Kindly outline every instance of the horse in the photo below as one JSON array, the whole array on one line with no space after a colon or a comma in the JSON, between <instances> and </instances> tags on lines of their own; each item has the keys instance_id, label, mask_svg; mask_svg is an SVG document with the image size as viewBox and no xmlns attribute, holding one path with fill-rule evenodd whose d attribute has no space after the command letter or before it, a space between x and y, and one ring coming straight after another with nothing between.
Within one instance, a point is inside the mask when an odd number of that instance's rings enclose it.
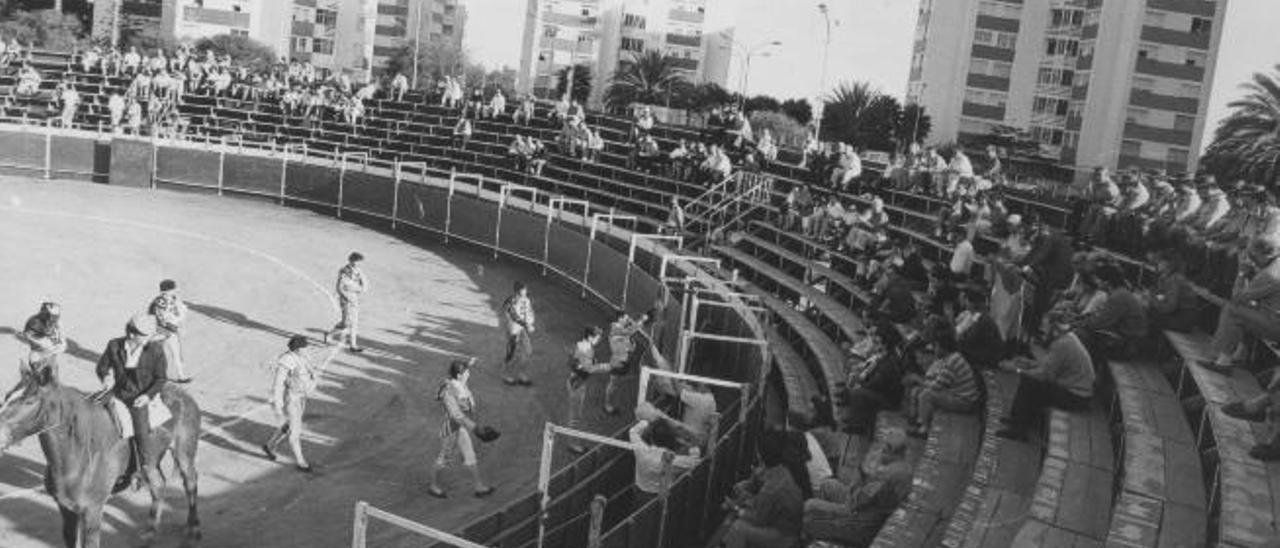
<instances>
[{"instance_id":1,"label":"horse","mask_svg":"<svg viewBox=\"0 0 1280 548\"><path fill-rule=\"evenodd\" d=\"M59 384L50 367L23 373L22 378L0 403L0 453L27 437L37 436L46 459L45 487L57 503L63 519L62 535L67 548L99 548L104 506L113 493L113 487L130 464L131 443L122 437L110 410L91 395ZM167 454L172 454L182 479L188 505L187 538L193 542L201 537L197 506L197 475L195 459L200 431L200 410L192 397L175 385L167 385L160 393L161 400L171 409L173 417L165 426L153 429L141 476L151 495L150 524L143 536L144 544L149 544L158 532L161 518L162 495L165 479L158 463Z\"/></svg>"}]
</instances>

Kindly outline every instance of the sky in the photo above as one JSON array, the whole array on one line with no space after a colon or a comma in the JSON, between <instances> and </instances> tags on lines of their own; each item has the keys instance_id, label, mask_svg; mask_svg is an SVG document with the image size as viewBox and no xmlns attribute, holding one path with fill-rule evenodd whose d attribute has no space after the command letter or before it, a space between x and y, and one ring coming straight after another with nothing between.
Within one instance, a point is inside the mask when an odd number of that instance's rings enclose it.
<instances>
[{"instance_id":1,"label":"sky","mask_svg":"<svg viewBox=\"0 0 1280 548\"><path fill-rule=\"evenodd\" d=\"M738 8L736 41L747 47L778 40L782 45L764 49L770 56L758 54L752 58L747 90L751 94L768 94L780 99L815 96L821 85L825 24L815 0L725 0ZM900 97L905 94L918 4L917 0L827 0L832 23L826 90L842 81L863 80L887 93ZM1243 95L1239 86L1255 72L1270 71L1280 62L1280 0L1229 0L1227 18L1209 107L1206 146L1213 127L1228 114L1227 103ZM465 0L468 11L465 45L478 61L495 68L504 65L518 68L526 0ZM743 84L741 60L735 60L727 87L737 90Z\"/></svg>"}]
</instances>

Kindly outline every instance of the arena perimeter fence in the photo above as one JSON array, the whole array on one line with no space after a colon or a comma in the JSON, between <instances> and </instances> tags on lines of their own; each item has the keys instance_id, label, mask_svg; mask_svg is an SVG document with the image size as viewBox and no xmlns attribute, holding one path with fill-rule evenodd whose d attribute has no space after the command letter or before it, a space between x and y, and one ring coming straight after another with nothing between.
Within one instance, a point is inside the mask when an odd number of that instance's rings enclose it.
<instances>
[{"instance_id":1,"label":"arena perimeter fence","mask_svg":"<svg viewBox=\"0 0 1280 548\"><path fill-rule=\"evenodd\" d=\"M638 548L699 546L725 518L720 503L754 463L756 438L764 421L763 385L772 359L765 346L735 343L732 339L762 339L762 327L749 306L732 306L737 299L731 287L662 245L664 237L636 233L637 220L596 205L481 176L435 170L422 163L391 163L369 159L365 153L323 153L299 147L270 151L237 144L144 139L34 126L0 125L0 173L101 182L122 186L195 190L230 196L255 197L331 215L423 243L442 240L529 262L601 304L637 313L656 308L660 313L654 337L659 350L683 371L752 385L752 391L714 389L721 422L702 463L672 481L665 493L651 497L635 490L633 454L601 444L582 455L559 463L548 484L545 509L541 492L528 493L451 535L363 503L357 503L352 546L366 546L366 532L375 542L393 542L407 532L437 540L436 546L565 547L596 546ZM696 313L698 326L685 325L691 295L722 302ZM370 519L392 525L394 530L371 531ZM685 337L686 328L723 337ZM540 516L545 533L539 538Z\"/></svg>"}]
</instances>

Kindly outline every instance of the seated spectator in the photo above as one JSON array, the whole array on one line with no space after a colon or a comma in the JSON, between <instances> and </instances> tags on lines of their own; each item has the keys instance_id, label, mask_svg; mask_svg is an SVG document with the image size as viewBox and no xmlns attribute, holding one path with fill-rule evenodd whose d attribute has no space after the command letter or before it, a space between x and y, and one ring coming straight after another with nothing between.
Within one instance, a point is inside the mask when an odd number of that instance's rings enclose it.
<instances>
[{"instance_id":1,"label":"seated spectator","mask_svg":"<svg viewBox=\"0 0 1280 548\"><path fill-rule=\"evenodd\" d=\"M132 46L127 53L123 54L122 64L125 72L131 75L137 74L141 65L142 57L138 52L136 46Z\"/></svg>"},{"instance_id":2,"label":"seated spectator","mask_svg":"<svg viewBox=\"0 0 1280 548\"><path fill-rule=\"evenodd\" d=\"M729 503L736 516L722 541L724 548L772 548L792 546L799 541L804 502L804 498L799 484L807 478L798 481L785 464L785 451L789 444L785 434L768 429L762 436L758 448L762 465L749 479L735 486L735 499Z\"/></svg>"},{"instance_id":3,"label":"seated spectator","mask_svg":"<svg viewBox=\"0 0 1280 548\"><path fill-rule=\"evenodd\" d=\"M948 324L931 329L931 335L915 347L914 354L918 364L928 364L923 378L911 374L904 378L904 384L909 387L907 413L914 426L907 431L912 437L927 438L934 412L940 410L956 413L972 413L977 410L981 397L981 387L972 367L958 350L954 332Z\"/></svg>"},{"instance_id":4,"label":"seated spectator","mask_svg":"<svg viewBox=\"0 0 1280 548\"><path fill-rule=\"evenodd\" d=\"M946 184L944 195L952 197L956 196L962 187L971 186L974 178L974 170L971 162L967 155L958 146L954 151L951 159L946 170Z\"/></svg>"},{"instance_id":5,"label":"seated spectator","mask_svg":"<svg viewBox=\"0 0 1280 548\"><path fill-rule=\"evenodd\" d=\"M833 170L830 179L831 187L843 191L849 190L854 180L861 176L862 168L859 152L850 145L841 143L839 147L837 164Z\"/></svg>"},{"instance_id":6,"label":"seated spectator","mask_svg":"<svg viewBox=\"0 0 1280 548\"><path fill-rule=\"evenodd\" d=\"M682 444L679 439L683 425L667 416L645 401L634 411L638 422L629 430L629 440L632 445L635 458L635 485L640 492L652 495L661 493L664 486L670 486L678 475L695 467L700 459L700 450L696 447L689 447ZM667 475L663 477L664 467L663 461L666 453L674 454Z\"/></svg>"},{"instance_id":7,"label":"seated spectator","mask_svg":"<svg viewBox=\"0 0 1280 548\"><path fill-rule=\"evenodd\" d=\"M396 102L403 102L405 95L409 89L409 82L407 77L401 72L397 72L390 82L390 93Z\"/></svg>"},{"instance_id":8,"label":"seated spectator","mask_svg":"<svg viewBox=\"0 0 1280 548\"><path fill-rule=\"evenodd\" d=\"M562 124L567 122L571 105L569 99L568 94L565 94L560 100L556 102L550 114L550 119L553 124Z\"/></svg>"},{"instance_id":9,"label":"seated spectator","mask_svg":"<svg viewBox=\"0 0 1280 548\"><path fill-rule=\"evenodd\" d=\"M458 122L453 129L453 143L455 147L461 148L465 149L469 143L473 132L471 121L465 117L460 117Z\"/></svg>"},{"instance_id":10,"label":"seated spectator","mask_svg":"<svg viewBox=\"0 0 1280 548\"><path fill-rule=\"evenodd\" d=\"M1109 359L1130 359L1137 355L1141 345L1148 335L1148 321L1143 303L1130 289L1122 271L1114 265L1102 265L1095 274L1101 289L1107 294L1107 298L1097 310L1082 317L1079 324L1084 343L1097 356Z\"/></svg>"},{"instance_id":11,"label":"seated spectator","mask_svg":"<svg viewBox=\"0 0 1280 548\"><path fill-rule=\"evenodd\" d=\"M118 93L112 93L108 98L107 104L110 118L110 126L113 132L117 132L121 131L126 108L126 101L124 96Z\"/></svg>"},{"instance_id":12,"label":"seated spectator","mask_svg":"<svg viewBox=\"0 0 1280 548\"><path fill-rule=\"evenodd\" d=\"M836 495L810 499L804 502L802 528L805 537L814 540L838 543L851 548L864 548L870 546L886 520L910 495L913 479L913 471L906 459L907 438L900 429L886 433L882 449L864 463L861 480L850 490Z\"/></svg>"},{"instance_id":13,"label":"seated spectator","mask_svg":"<svg viewBox=\"0 0 1280 548\"><path fill-rule=\"evenodd\" d=\"M1005 354L1005 344L994 318L988 311L988 298L985 292L975 289L969 289L961 293L961 303L963 310L956 316L955 327L958 349L968 362L976 368L994 368Z\"/></svg>"},{"instance_id":14,"label":"seated spectator","mask_svg":"<svg viewBox=\"0 0 1280 548\"><path fill-rule=\"evenodd\" d=\"M768 162L775 162L778 154L778 148L777 144L774 140L772 133L768 128L764 128L761 132L760 138L756 146L760 154L761 158Z\"/></svg>"},{"instance_id":15,"label":"seated spectator","mask_svg":"<svg viewBox=\"0 0 1280 548\"><path fill-rule=\"evenodd\" d=\"M949 263L949 270L956 280L962 282L968 280L971 276L976 259L976 254L973 244L976 229L972 227L961 227L952 228L951 237L954 248Z\"/></svg>"},{"instance_id":16,"label":"seated spectator","mask_svg":"<svg viewBox=\"0 0 1280 548\"><path fill-rule=\"evenodd\" d=\"M101 59L101 47L96 45L91 48L83 52L80 56L80 62L83 73L90 73L93 69L97 67ZM0 40L0 57L3 57L5 53L5 44Z\"/></svg>"},{"instance_id":17,"label":"seated spectator","mask_svg":"<svg viewBox=\"0 0 1280 548\"><path fill-rule=\"evenodd\" d=\"M505 114L506 106L506 98L501 89L497 89L490 101L485 113L486 117L493 119Z\"/></svg>"},{"instance_id":18,"label":"seated spectator","mask_svg":"<svg viewBox=\"0 0 1280 548\"><path fill-rule=\"evenodd\" d=\"M644 172L649 173L653 172L661 155L661 151L655 138L652 135L646 134L637 141L634 151L634 164L637 169Z\"/></svg>"},{"instance_id":19,"label":"seated spectator","mask_svg":"<svg viewBox=\"0 0 1280 548\"><path fill-rule=\"evenodd\" d=\"M637 141L643 137L650 134L655 124L655 119L652 110L649 106L644 106L637 110L633 121L632 140Z\"/></svg>"},{"instance_id":20,"label":"seated spectator","mask_svg":"<svg viewBox=\"0 0 1280 548\"><path fill-rule=\"evenodd\" d=\"M29 96L34 95L39 91L39 87L42 81L42 77L39 71L33 67L28 63L24 63L18 74L18 84L14 92L17 96Z\"/></svg>"},{"instance_id":21,"label":"seated spectator","mask_svg":"<svg viewBox=\"0 0 1280 548\"><path fill-rule=\"evenodd\" d=\"M1212 346L1215 357L1212 362L1205 362L1200 365L1214 370L1225 371L1234 366L1242 365L1247 354L1247 346L1242 343L1247 335L1269 341L1280 341L1280 259L1280 244L1272 238L1254 238L1243 256L1231 298L1221 306Z\"/></svg>"},{"instance_id":22,"label":"seated spectator","mask_svg":"<svg viewBox=\"0 0 1280 548\"><path fill-rule=\"evenodd\" d=\"M464 109L472 116L478 119L482 117L484 104L484 92L482 88L478 86L472 89Z\"/></svg>"},{"instance_id":23,"label":"seated spectator","mask_svg":"<svg viewBox=\"0 0 1280 548\"><path fill-rule=\"evenodd\" d=\"M1045 317L1046 336L1052 341L1046 354L1037 360L1020 357L1000 363L1001 368L1018 374L1019 382L1008 417L1004 420L1006 427L997 432L1000 437L1026 442L1028 431L1041 417L1044 410L1049 407L1072 411L1083 411L1088 407L1094 391L1095 373L1093 362L1083 343L1071 329L1067 318L1051 313Z\"/></svg>"},{"instance_id":24,"label":"seated spectator","mask_svg":"<svg viewBox=\"0 0 1280 548\"><path fill-rule=\"evenodd\" d=\"M928 282L928 270L920 253L919 245L913 239L905 238L900 245L902 262L900 272L903 278L915 288L922 289L926 287Z\"/></svg>"},{"instance_id":25,"label":"seated spectator","mask_svg":"<svg viewBox=\"0 0 1280 548\"><path fill-rule=\"evenodd\" d=\"M532 155L532 148L523 135L517 134L508 148L508 157L511 158L513 169L519 171L523 171L528 168L528 163Z\"/></svg>"},{"instance_id":26,"label":"seated spectator","mask_svg":"<svg viewBox=\"0 0 1280 548\"><path fill-rule=\"evenodd\" d=\"M929 314L941 316L947 318L954 318L959 312L960 293L958 288L954 282L948 268L942 265L936 265L928 271L928 281L926 289L926 301Z\"/></svg>"},{"instance_id":27,"label":"seated spectator","mask_svg":"<svg viewBox=\"0 0 1280 548\"><path fill-rule=\"evenodd\" d=\"M870 304L869 309L873 318L896 323L906 323L912 320L916 314L916 302L909 282L901 274L901 266L890 265L887 274L877 288Z\"/></svg>"},{"instance_id":28,"label":"seated spectator","mask_svg":"<svg viewBox=\"0 0 1280 548\"><path fill-rule=\"evenodd\" d=\"M811 160L821 151L822 147L814 132L811 129L806 135L806 139L802 151L802 158L799 167L803 169L808 168Z\"/></svg>"},{"instance_id":29,"label":"seated spectator","mask_svg":"<svg viewBox=\"0 0 1280 548\"><path fill-rule=\"evenodd\" d=\"M901 352L903 341L899 332L892 324L882 322L874 324L867 336L870 346L864 350L866 357L848 371L848 378L845 384L843 428L847 433L865 437L873 432L877 416L880 411L900 408L904 392L902 382L904 374Z\"/></svg>"},{"instance_id":30,"label":"seated spectator","mask_svg":"<svg viewBox=\"0 0 1280 548\"><path fill-rule=\"evenodd\" d=\"M690 152L686 141L682 138L673 149L668 154L669 175L674 178L682 180L686 180L689 176L690 168L688 161L690 156Z\"/></svg>"},{"instance_id":31,"label":"seated spectator","mask_svg":"<svg viewBox=\"0 0 1280 548\"><path fill-rule=\"evenodd\" d=\"M544 168L547 162L547 147L541 140L533 137L529 137L528 141L532 151L528 164L529 172L534 175L541 176Z\"/></svg>"},{"instance_id":32,"label":"seated spectator","mask_svg":"<svg viewBox=\"0 0 1280 548\"><path fill-rule=\"evenodd\" d=\"M1194 327L1201 309L1199 298L1184 273L1183 261L1174 254L1168 252L1157 255L1155 263L1158 279L1154 290L1144 294L1150 326L1153 331L1166 330L1184 333L1190 332Z\"/></svg>"},{"instance_id":33,"label":"seated spectator","mask_svg":"<svg viewBox=\"0 0 1280 548\"><path fill-rule=\"evenodd\" d=\"M61 106L61 114L60 119L61 127L66 128L71 128L73 123L76 111L80 104L80 96L74 85L70 83L64 83L59 85L58 100Z\"/></svg>"},{"instance_id":34,"label":"seated spectator","mask_svg":"<svg viewBox=\"0 0 1280 548\"><path fill-rule=\"evenodd\" d=\"M598 163L601 155L605 147L605 142L601 134L599 129L595 130L587 129L587 141L584 150L584 160L593 163Z\"/></svg>"},{"instance_id":35,"label":"seated spectator","mask_svg":"<svg viewBox=\"0 0 1280 548\"><path fill-rule=\"evenodd\" d=\"M531 96L525 95L521 100L519 105L512 115L513 123L527 127L534 116L535 110L535 102Z\"/></svg>"}]
</instances>

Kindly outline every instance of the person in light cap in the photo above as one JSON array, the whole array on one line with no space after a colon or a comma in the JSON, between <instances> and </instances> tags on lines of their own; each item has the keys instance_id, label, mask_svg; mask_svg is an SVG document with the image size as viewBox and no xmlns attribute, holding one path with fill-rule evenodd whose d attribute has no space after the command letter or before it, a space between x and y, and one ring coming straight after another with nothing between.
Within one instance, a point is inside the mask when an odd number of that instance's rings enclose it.
<instances>
[{"instance_id":1,"label":"person in light cap","mask_svg":"<svg viewBox=\"0 0 1280 548\"><path fill-rule=\"evenodd\" d=\"M159 286L160 294L153 299L149 306L148 312L155 317L158 329L157 340L162 341L166 350L167 361L174 374L173 382L186 383L191 380L185 371L185 366L182 354L181 339L180 333L187 314L187 308L177 293L177 285L175 281L167 279L160 282Z\"/></svg>"},{"instance_id":2,"label":"person in light cap","mask_svg":"<svg viewBox=\"0 0 1280 548\"><path fill-rule=\"evenodd\" d=\"M147 467L145 460L150 441L150 424L148 406L154 398L159 396L167 381L167 364L163 345L153 340L157 331L156 318L149 314L137 314L131 318L126 326L124 336L109 341L96 366L96 374L105 390L128 406L134 431L133 455L128 470L122 480L126 480L135 473Z\"/></svg>"},{"instance_id":3,"label":"person in light cap","mask_svg":"<svg viewBox=\"0 0 1280 548\"><path fill-rule=\"evenodd\" d=\"M66 351L67 345L60 319L61 306L57 302L47 301L42 303L39 312L28 319L22 332L18 334L19 339L27 343L31 349L26 364L29 372L35 372L44 367L51 367L54 378L58 378L57 357Z\"/></svg>"}]
</instances>

